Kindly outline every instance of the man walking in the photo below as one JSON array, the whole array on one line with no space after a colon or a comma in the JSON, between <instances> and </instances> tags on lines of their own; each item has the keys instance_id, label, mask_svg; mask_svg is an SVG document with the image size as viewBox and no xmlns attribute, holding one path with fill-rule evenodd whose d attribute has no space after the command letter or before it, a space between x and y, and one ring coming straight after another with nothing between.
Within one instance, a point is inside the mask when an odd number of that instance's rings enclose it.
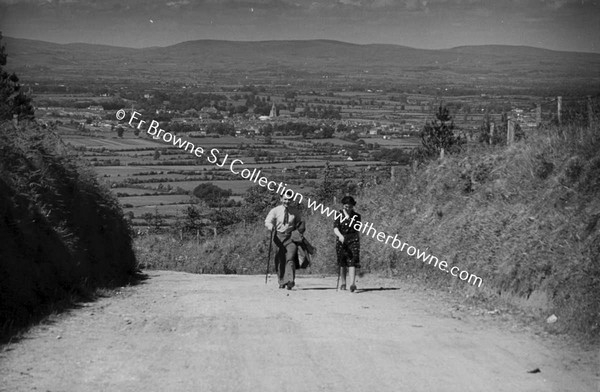
<instances>
[{"instance_id":1,"label":"man walking","mask_svg":"<svg viewBox=\"0 0 600 392\"><path fill-rule=\"evenodd\" d=\"M279 288L286 288L290 290L295 286L295 261L297 257L297 245L292 237L292 233L296 230L298 231L294 237L300 236L301 237L305 230L305 224L298 210L290 206L291 197L282 194L280 205L270 210L265 220L265 226L270 231L275 230L275 234L273 238L274 243L278 246L278 251L275 259L275 268L278 276Z\"/></svg>"}]
</instances>

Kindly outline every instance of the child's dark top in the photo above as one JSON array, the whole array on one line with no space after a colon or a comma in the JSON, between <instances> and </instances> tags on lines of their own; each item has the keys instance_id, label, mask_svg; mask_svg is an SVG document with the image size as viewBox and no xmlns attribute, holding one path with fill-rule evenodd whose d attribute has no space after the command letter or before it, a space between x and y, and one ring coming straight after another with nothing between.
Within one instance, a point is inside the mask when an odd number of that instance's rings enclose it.
<instances>
[{"instance_id":1,"label":"child's dark top","mask_svg":"<svg viewBox=\"0 0 600 392\"><path fill-rule=\"evenodd\" d=\"M344 237L344 243L359 241L359 235L360 231L354 228L357 222L361 222L361 215L355 211L345 219L341 218L334 221L334 227L337 228ZM345 217L343 210L340 212L342 217Z\"/></svg>"}]
</instances>

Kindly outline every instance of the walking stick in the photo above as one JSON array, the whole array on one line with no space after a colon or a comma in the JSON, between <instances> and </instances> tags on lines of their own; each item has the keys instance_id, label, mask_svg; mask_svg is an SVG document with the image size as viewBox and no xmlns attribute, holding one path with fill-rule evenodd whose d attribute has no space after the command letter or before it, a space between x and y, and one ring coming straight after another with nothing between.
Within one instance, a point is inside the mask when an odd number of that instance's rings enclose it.
<instances>
[{"instance_id":1,"label":"walking stick","mask_svg":"<svg viewBox=\"0 0 600 392\"><path fill-rule=\"evenodd\" d=\"M336 290L339 290L339 284L341 271L341 267L339 266L337 267L338 271L338 274L336 286Z\"/></svg>"},{"instance_id":2,"label":"walking stick","mask_svg":"<svg viewBox=\"0 0 600 392\"><path fill-rule=\"evenodd\" d=\"M265 284L267 284L269 270L270 258L271 250L273 241L273 237L275 228L275 226L274 224L270 234L269 243L269 248L267 260L267 265L265 279Z\"/></svg>"}]
</instances>

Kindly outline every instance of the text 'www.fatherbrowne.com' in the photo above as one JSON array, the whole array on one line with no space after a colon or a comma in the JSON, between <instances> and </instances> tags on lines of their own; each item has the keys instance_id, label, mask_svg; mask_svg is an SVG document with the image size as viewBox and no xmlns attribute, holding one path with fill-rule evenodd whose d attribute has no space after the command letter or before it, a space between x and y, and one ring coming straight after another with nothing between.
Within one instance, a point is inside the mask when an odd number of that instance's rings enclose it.
<instances>
[{"instance_id":1,"label":"text 'www.fatherbrowne.com'","mask_svg":"<svg viewBox=\"0 0 600 392\"><path fill-rule=\"evenodd\" d=\"M271 181L266 177L261 175L261 170L254 168L253 169L243 168L244 162L238 158L230 159L229 154L222 155L218 149L214 148L207 152L203 147L194 144L178 136L159 128L159 121L152 120L148 125L147 121L141 119L141 114L133 110L128 123L130 127L135 127L139 130L147 123L147 134L156 140L162 139L165 143L171 144L199 158L204 158L210 163L222 169L227 163L229 169L232 173L280 195L288 197L300 204L305 200L303 195L287 187L287 183ZM478 287L482 286L482 279L474 274L455 266L450 266L446 260L440 260L435 256L402 242L396 235L392 236L374 228L372 223L355 221L353 216L348 223L357 231L370 236L383 244L389 244L395 249L406 252L409 256L415 257L423 262L438 268L442 271ZM325 206L309 197L306 198L308 209L342 222L348 219L343 213ZM127 112L123 109L119 109L116 114L117 120L124 120Z\"/></svg>"}]
</instances>

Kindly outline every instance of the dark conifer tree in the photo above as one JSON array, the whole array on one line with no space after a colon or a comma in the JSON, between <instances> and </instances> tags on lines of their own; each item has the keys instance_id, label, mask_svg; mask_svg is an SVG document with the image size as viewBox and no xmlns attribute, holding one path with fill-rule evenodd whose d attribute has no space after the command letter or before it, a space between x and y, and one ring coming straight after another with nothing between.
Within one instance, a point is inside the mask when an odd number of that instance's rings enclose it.
<instances>
[{"instance_id":1,"label":"dark conifer tree","mask_svg":"<svg viewBox=\"0 0 600 392\"><path fill-rule=\"evenodd\" d=\"M433 121L427 122L421 132L422 149L427 155L432 156L439 155L442 148L443 150L448 153L454 152L460 149L460 147L465 141L454 135L454 125L453 120L447 107L440 106Z\"/></svg>"},{"instance_id":2,"label":"dark conifer tree","mask_svg":"<svg viewBox=\"0 0 600 392\"><path fill-rule=\"evenodd\" d=\"M32 119L34 116L34 110L31 104L31 98L26 96L21 89L18 78L15 73L10 74L4 70L7 60L7 56L4 45L1 44L2 34L0 31L0 120L11 120L16 113L19 120L26 119Z\"/></svg>"}]
</instances>

